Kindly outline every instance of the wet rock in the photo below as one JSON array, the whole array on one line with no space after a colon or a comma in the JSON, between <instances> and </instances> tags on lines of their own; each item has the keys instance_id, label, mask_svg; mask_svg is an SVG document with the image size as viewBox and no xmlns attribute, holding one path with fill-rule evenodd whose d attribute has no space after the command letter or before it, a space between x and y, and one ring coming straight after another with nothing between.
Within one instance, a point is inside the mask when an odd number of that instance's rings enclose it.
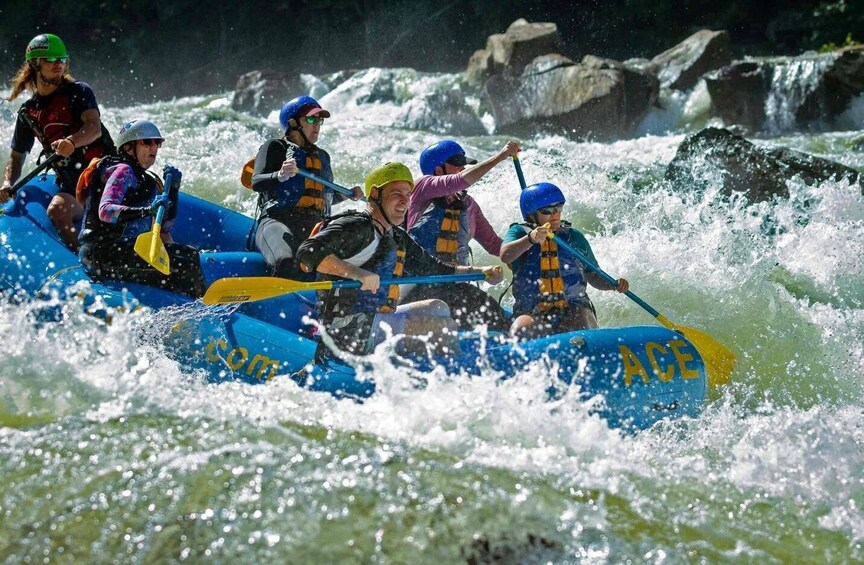
<instances>
[{"instance_id":1,"label":"wet rock","mask_svg":"<svg viewBox=\"0 0 864 565\"><path fill-rule=\"evenodd\" d=\"M363 70L359 69L347 69L324 75L320 80L326 85L329 90L333 90Z\"/></svg>"},{"instance_id":2,"label":"wet rock","mask_svg":"<svg viewBox=\"0 0 864 565\"><path fill-rule=\"evenodd\" d=\"M493 34L487 39L486 48L475 52L470 59L465 75L469 83L478 85L491 76L502 74L517 76L537 57L551 53L558 53L561 49L561 38L556 24L547 22L530 23L522 18L513 22L504 34Z\"/></svg>"},{"instance_id":3,"label":"wet rock","mask_svg":"<svg viewBox=\"0 0 864 565\"><path fill-rule=\"evenodd\" d=\"M811 131L831 129L833 120L848 108L852 99L864 93L864 52L857 50L847 50L823 54L809 54L796 57L739 61L705 75L707 87L712 99L713 115L720 118L728 125L736 124L751 132L766 131L773 133L804 130Z\"/></svg>"},{"instance_id":4,"label":"wet rock","mask_svg":"<svg viewBox=\"0 0 864 565\"><path fill-rule=\"evenodd\" d=\"M450 136L474 136L487 134L486 130L476 113L465 101L465 97L461 90L454 90L444 93L430 93L412 99L403 105L401 113L396 119L397 123L411 129L421 129L436 132Z\"/></svg>"},{"instance_id":5,"label":"wet rock","mask_svg":"<svg viewBox=\"0 0 864 565\"><path fill-rule=\"evenodd\" d=\"M789 197L787 181L797 176L809 185L830 180L862 183L861 175L855 170L835 162L785 148L770 148L757 145L725 129L707 128L686 138L679 147L675 157L667 167L665 178L681 188L701 190L714 183L721 182L724 194L742 193L752 202L764 201L776 196Z\"/></svg>"},{"instance_id":6,"label":"wet rock","mask_svg":"<svg viewBox=\"0 0 864 565\"><path fill-rule=\"evenodd\" d=\"M619 62L587 55L579 64L561 55L551 54L535 58L523 71L521 76L497 75L488 80L485 87L485 102L494 114L497 133L531 135L535 133L559 133L577 137L605 140L629 136L650 105L657 99L658 87L657 79L647 72L628 68Z\"/></svg>"},{"instance_id":7,"label":"wet rock","mask_svg":"<svg viewBox=\"0 0 864 565\"><path fill-rule=\"evenodd\" d=\"M234 110L265 116L282 105L286 101L305 92L304 82L296 75L277 71L263 70L256 70L239 76L231 105Z\"/></svg>"},{"instance_id":8,"label":"wet rock","mask_svg":"<svg viewBox=\"0 0 864 565\"><path fill-rule=\"evenodd\" d=\"M677 45L652 58L651 64L657 69L657 76L662 87L680 90L688 90L694 86L705 73L730 65L732 61L728 32L724 31L700 30Z\"/></svg>"}]
</instances>

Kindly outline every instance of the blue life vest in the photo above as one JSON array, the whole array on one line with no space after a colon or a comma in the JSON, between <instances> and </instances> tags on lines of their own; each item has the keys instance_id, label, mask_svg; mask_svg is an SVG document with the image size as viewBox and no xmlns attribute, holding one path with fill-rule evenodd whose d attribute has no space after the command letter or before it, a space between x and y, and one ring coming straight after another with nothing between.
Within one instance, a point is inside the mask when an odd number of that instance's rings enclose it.
<instances>
[{"instance_id":1,"label":"blue life vest","mask_svg":"<svg viewBox=\"0 0 864 565\"><path fill-rule=\"evenodd\" d=\"M584 275L584 268L578 260L566 253L559 254L557 245L553 239L547 239L540 244L534 245L513 265L514 271L513 277L514 315L530 314L546 311L557 308L562 309L570 305L581 305L590 306L590 301L586 293L587 284ZM590 247L582 234L569 226L566 222L562 222L563 227L555 234L588 257L594 257ZM518 224L524 227L527 235L535 226L528 224Z\"/></svg>"},{"instance_id":2,"label":"blue life vest","mask_svg":"<svg viewBox=\"0 0 864 565\"><path fill-rule=\"evenodd\" d=\"M315 182L300 175L296 175L280 183L276 189L266 191L261 193L263 207L269 214L277 217L282 214L298 210L308 211L320 217L328 217L330 213L334 197L334 191L320 183ZM289 150L293 155L299 168L329 181L334 180L329 155L326 151L315 147L306 150L284 140L278 140L285 146L287 158Z\"/></svg>"},{"instance_id":3,"label":"blue life vest","mask_svg":"<svg viewBox=\"0 0 864 565\"><path fill-rule=\"evenodd\" d=\"M359 268L378 274L381 279L401 277L403 273L405 254L404 246L400 246L392 236L386 235L381 238L373 256ZM369 312L389 313L395 311L399 298L399 285L382 286L374 293L356 290L356 298L350 310L352 313Z\"/></svg>"},{"instance_id":4,"label":"blue life vest","mask_svg":"<svg viewBox=\"0 0 864 565\"><path fill-rule=\"evenodd\" d=\"M469 228L469 218L467 212L467 205L460 199L448 204L444 198L438 198L433 201L409 231L414 240L430 254L447 263L466 266L470 264L470 249L469 245L472 238Z\"/></svg>"}]
</instances>

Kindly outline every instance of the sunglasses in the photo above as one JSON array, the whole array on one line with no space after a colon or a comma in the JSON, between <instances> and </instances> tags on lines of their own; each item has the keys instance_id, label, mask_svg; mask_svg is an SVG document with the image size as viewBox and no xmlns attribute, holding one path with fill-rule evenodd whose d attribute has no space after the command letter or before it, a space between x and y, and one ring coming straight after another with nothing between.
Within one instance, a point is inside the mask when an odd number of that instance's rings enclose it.
<instances>
[{"instance_id":1,"label":"sunglasses","mask_svg":"<svg viewBox=\"0 0 864 565\"><path fill-rule=\"evenodd\" d=\"M306 123L310 125L319 124L323 124L325 118L315 115L317 116L306 116L302 118Z\"/></svg>"},{"instance_id":2,"label":"sunglasses","mask_svg":"<svg viewBox=\"0 0 864 565\"><path fill-rule=\"evenodd\" d=\"M66 64L68 60L68 57L54 57L50 58L43 58L43 60L49 63L58 63Z\"/></svg>"},{"instance_id":3,"label":"sunglasses","mask_svg":"<svg viewBox=\"0 0 864 565\"><path fill-rule=\"evenodd\" d=\"M551 215L555 213L560 213L563 209L564 203L538 209L537 212L538 212L544 215Z\"/></svg>"},{"instance_id":4,"label":"sunglasses","mask_svg":"<svg viewBox=\"0 0 864 565\"><path fill-rule=\"evenodd\" d=\"M164 142L164 139L143 139L138 141L143 145L149 147L155 144L157 148L161 148Z\"/></svg>"}]
</instances>

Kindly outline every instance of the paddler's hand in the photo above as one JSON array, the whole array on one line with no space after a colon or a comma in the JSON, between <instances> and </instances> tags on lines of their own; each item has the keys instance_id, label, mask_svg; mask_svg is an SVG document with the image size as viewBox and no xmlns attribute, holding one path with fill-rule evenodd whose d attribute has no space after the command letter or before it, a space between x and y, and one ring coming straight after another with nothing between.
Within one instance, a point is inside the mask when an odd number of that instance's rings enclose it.
<instances>
[{"instance_id":1,"label":"paddler's hand","mask_svg":"<svg viewBox=\"0 0 864 565\"><path fill-rule=\"evenodd\" d=\"M363 200L365 196L363 189L359 186L355 186L351 189L353 193L349 198L355 201Z\"/></svg>"},{"instance_id":2,"label":"paddler's hand","mask_svg":"<svg viewBox=\"0 0 864 565\"><path fill-rule=\"evenodd\" d=\"M284 182L290 178L296 175L298 168L295 159L292 157L287 159L283 162L281 167L277 175L278 182Z\"/></svg>"},{"instance_id":3,"label":"paddler's hand","mask_svg":"<svg viewBox=\"0 0 864 565\"><path fill-rule=\"evenodd\" d=\"M359 270L357 279L361 284L361 290L366 290L373 293L377 292L380 286L380 275L360 269Z\"/></svg>"},{"instance_id":4,"label":"paddler's hand","mask_svg":"<svg viewBox=\"0 0 864 565\"><path fill-rule=\"evenodd\" d=\"M521 150L520 145L516 141L510 140L506 144L499 153L499 162L515 157Z\"/></svg>"},{"instance_id":5,"label":"paddler's hand","mask_svg":"<svg viewBox=\"0 0 864 565\"><path fill-rule=\"evenodd\" d=\"M66 137L57 140L51 143L51 149L64 157L68 157L74 152L76 148L73 142L70 137Z\"/></svg>"},{"instance_id":6,"label":"paddler's hand","mask_svg":"<svg viewBox=\"0 0 864 565\"><path fill-rule=\"evenodd\" d=\"M554 235L552 231L549 222L533 229L528 235L529 241L534 245L542 243L545 239Z\"/></svg>"},{"instance_id":7,"label":"paddler's hand","mask_svg":"<svg viewBox=\"0 0 864 565\"><path fill-rule=\"evenodd\" d=\"M615 290L620 293L626 293L629 289L629 283L625 278L621 278L617 280L617 286Z\"/></svg>"},{"instance_id":8,"label":"paddler's hand","mask_svg":"<svg viewBox=\"0 0 864 565\"><path fill-rule=\"evenodd\" d=\"M481 271L484 275L486 281L492 285L496 285L500 283L503 279L503 269L499 266L487 266L481 268Z\"/></svg>"},{"instance_id":9,"label":"paddler's hand","mask_svg":"<svg viewBox=\"0 0 864 565\"><path fill-rule=\"evenodd\" d=\"M9 182L4 182L0 188L0 203L4 203L11 199L13 195L12 194L12 186Z\"/></svg>"}]
</instances>

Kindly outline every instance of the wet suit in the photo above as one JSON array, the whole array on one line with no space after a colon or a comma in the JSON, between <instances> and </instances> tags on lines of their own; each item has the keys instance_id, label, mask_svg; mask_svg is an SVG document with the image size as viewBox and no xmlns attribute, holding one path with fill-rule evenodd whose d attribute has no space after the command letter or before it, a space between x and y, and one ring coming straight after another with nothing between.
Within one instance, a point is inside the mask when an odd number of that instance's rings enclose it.
<instances>
[{"instance_id":1,"label":"wet suit","mask_svg":"<svg viewBox=\"0 0 864 565\"><path fill-rule=\"evenodd\" d=\"M400 227L393 228L382 235L376 228L371 216L367 213L350 213L334 217L315 235L303 243L298 250L298 260L306 268L314 272L322 260L331 255L378 275L383 279L399 276L418 276L455 273L455 266L443 262L430 255L421 247ZM354 289L336 289L320 293L322 301L321 320L340 349L356 354L371 353L376 314L394 311L398 298L398 286L381 286L377 293ZM328 348L319 344L316 358L320 360L327 356ZM404 270L397 275L397 266L400 262Z\"/></svg>"}]
</instances>

